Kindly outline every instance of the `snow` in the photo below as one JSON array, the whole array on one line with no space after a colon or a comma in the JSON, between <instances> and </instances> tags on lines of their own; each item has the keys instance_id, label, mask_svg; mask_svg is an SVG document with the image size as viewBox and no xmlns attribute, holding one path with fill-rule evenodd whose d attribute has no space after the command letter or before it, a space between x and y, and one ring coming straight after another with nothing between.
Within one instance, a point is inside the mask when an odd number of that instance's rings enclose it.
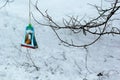
<instances>
[{"instance_id":1,"label":"snow","mask_svg":"<svg viewBox=\"0 0 120 80\"><path fill-rule=\"evenodd\" d=\"M0 80L119 80L120 78L120 49L119 51L120 46L120 42L119 38L120 36L105 36L101 38L98 42L89 47L88 48L88 52L83 48L81 48L67 47L61 44L54 33L51 28L45 26L39 25L33 20L32 20L35 31L36 37L38 44L39 48L34 50L32 49L27 49L20 46L21 43L23 39L25 27L27 26L28 22L28 1L26 0L15 0L14 2L10 3L5 7L0 10L0 41ZM70 1L62 0L39 0L39 7L43 12L47 9L48 9L48 13L59 23L59 21L61 21L63 17L66 17L66 15L78 15L81 17L85 16L83 15L91 16L91 14L94 18L97 14L96 15L96 10L92 7L87 4L89 3L94 4L101 5L100 2L101 0L69 0ZM36 18L41 20L42 21L43 19L39 14L34 8L32 8ZM84 42L84 38L83 41L81 35L78 41L81 43ZM103 76L98 77L97 74L99 73L103 73ZM106 7L110 5L104 2L105 6ZM87 40L91 40L93 37L89 38ZM36 70L35 64L38 68L38 70ZM66 35L62 34L63 37L66 37ZM31 2L35 3L35 1L34 0ZM77 35L76 37L75 35L76 39L78 39ZM69 33L68 37L71 34ZM87 62L86 61L87 58ZM87 63L87 67L86 66Z\"/></svg>"}]
</instances>

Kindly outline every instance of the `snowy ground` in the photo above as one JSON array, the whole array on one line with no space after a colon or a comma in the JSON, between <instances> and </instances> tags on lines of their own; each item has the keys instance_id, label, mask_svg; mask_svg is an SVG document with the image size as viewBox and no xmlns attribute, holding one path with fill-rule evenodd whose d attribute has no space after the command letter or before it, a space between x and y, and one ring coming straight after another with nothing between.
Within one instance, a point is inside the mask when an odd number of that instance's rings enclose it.
<instances>
[{"instance_id":1,"label":"snowy ground","mask_svg":"<svg viewBox=\"0 0 120 80\"><path fill-rule=\"evenodd\" d=\"M120 45L120 36L105 36L100 39L97 43L93 45L88 48L88 54L84 48L80 48L66 47L62 45L59 44L60 42L55 35L51 28L45 26L41 26L36 23L33 20L33 24L35 28L36 36L39 47L39 48L35 50L31 49L27 49L20 46L21 43L23 38L25 26L27 26L28 22L28 1L26 0L15 0L13 3L9 4L4 8L0 10L0 80L119 80L120 78L120 49L119 51ZM69 2L64 0L50 0L48 3L48 0L39 0L40 9L43 11L47 9L50 14L58 21L62 19L65 15L75 15L79 14L79 16L84 16L84 14L91 15L95 14L95 10L91 8L94 8L92 7L87 5L87 3L96 4L100 5L100 0L99 1L93 0L69 0ZM103 72L103 76L99 77L96 75ZM39 16L37 12L33 10L36 15L36 17ZM42 17L38 18L42 21ZM37 67L33 66L36 65Z\"/></svg>"}]
</instances>

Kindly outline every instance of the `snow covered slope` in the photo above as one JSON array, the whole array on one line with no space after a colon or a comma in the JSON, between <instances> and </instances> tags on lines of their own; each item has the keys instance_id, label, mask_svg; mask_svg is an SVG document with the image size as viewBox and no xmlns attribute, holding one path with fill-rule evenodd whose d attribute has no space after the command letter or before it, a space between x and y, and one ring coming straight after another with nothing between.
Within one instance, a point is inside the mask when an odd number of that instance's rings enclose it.
<instances>
[{"instance_id":1,"label":"snow covered slope","mask_svg":"<svg viewBox=\"0 0 120 80\"><path fill-rule=\"evenodd\" d=\"M63 45L60 44L60 42L55 35L51 28L44 26L38 25L34 20L33 22L34 28L35 26L36 37L38 44L39 48L35 50L31 49L27 49L20 46L21 43L23 39L24 34L24 30L28 23L28 1L26 0L15 0L14 2L9 4L4 8L3 7L0 11L0 80L120 80L120 44L120 36L105 36L100 39L97 43L93 45L88 48L88 52L83 48L79 48L67 47ZM100 2L101 0L69 0L70 1L62 0L39 0L39 6L42 11L44 11L47 9L51 16L54 16L55 20L59 22L61 19L67 15L78 15L83 17L86 13L89 17L90 16L96 15L95 11L92 6L88 6L88 3L94 4L101 5ZM37 15L35 16L42 21L42 17L39 17L38 13L33 9L33 13ZM96 76L100 73L104 74L102 75L104 76ZM35 1L34 0L31 2L35 3Z\"/></svg>"}]
</instances>

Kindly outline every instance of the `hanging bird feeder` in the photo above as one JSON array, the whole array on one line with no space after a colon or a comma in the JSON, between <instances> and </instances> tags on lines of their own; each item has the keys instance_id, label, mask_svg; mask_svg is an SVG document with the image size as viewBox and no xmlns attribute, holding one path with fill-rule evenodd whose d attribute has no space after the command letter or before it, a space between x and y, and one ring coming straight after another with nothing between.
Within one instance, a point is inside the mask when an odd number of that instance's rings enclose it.
<instances>
[{"instance_id":1,"label":"hanging bird feeder","mask_svg":"<svg viewBox=\"0 0 120 80\"><path fill-rule=\"evenodd\" d=\"M38 48L37 42L36 41L34 29L30 23L26 28L25 33L24 39L22 44L20 45L28 48L34 48L32 49Z\"/></svg>"},{"instance_id":2,"label":"hanging bird feeder","mask_svg":"<svg viewBox=\"0 0 120 80\"><path fill-rule=\"evenodd\" d=\"M38 48L37 41L36 41L34 29L32 25L31 24L31 0L29 0L29 25L26 27L25 32L24 39L21 45L22 46L27 48L31 48L35 49Z\"/></svg>"}]
</instances>

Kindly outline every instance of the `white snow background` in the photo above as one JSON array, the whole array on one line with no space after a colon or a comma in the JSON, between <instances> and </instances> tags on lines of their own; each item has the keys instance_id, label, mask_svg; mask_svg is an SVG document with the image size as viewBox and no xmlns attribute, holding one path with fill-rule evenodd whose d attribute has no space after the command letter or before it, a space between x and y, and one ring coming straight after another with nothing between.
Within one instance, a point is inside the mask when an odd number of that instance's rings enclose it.
<instances>
[{"instance_id":1,"label":"white snow background","mask_svg":"<svg viewBox=\"0 0 120 80\"><path fill-rule=\"evenodd\" d=\"M22 42L25 30L25 28L28 24L28 0L14 0L14 2L10 3L5 7L0 10L0 80L120 80L120 36L104 36L97 42L88 48L88 54L84 48L80 48L68 47L61 45L59 41L54 33L51 28L45 26L39 25L33 20L32 19L32 23L35 29L36 38L38 43L39 48L34 50L35 49L28 49L29 52L27 52L27 49L20 46L21 42ZM77 14L81 18L85 15L92 17L93 17L97 16L97 12L92 6L88 5L88 3L92 4L101 5L101 0L47 0L39 0L39 3L38 3L40 10L44 12L47 8L49 14L60 24L61 24L62 18L67 16L68 15L73 15L77 16ZM34 15L38 20L42 22L44 21L42 17L33 7L32 11ZM73 36L76 37L77 41L81 43L84 42L81 35L78 40L78 36ZM105 2L103 2L103 7L107 7L111 5L110 4ZM98 76L96 75L103 72L103 76ZM120 21L116 25L120 26ZM35 2L35 0L32 0L33 5ZM38 70L39 71L37 71L35 66L33 65L36 65ZM93 39L89 37L87 41L91 39ZM63 35L64 38L67 35ZM69 38L70 33L67 37ZM86 61L87 58L87 63Z\"/></svg>"}]
</instances>

